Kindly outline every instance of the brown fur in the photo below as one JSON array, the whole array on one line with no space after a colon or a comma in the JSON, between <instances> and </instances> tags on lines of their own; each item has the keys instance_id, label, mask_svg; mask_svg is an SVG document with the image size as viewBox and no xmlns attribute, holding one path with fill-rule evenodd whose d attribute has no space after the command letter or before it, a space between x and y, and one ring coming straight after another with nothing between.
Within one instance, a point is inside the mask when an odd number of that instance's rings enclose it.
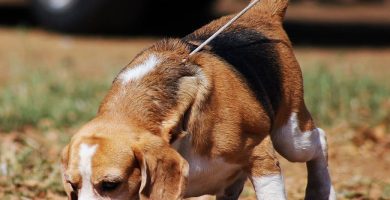
<instances>
[{"instance_id":1,"label":"brown fur","mask_svg":"<svg viewBox=\"0 0 390 200\"><path fill-rule=\"evenodd\" d=\"M281 41L275 45L281 65L282 97L279 109L275 111L276 117L273 121L258 101L248 85L230 64L207 51L199 52L185 63L181 62L188 57L191 48L181 41L172 39L162 41L138 55L124 70L136 66L153 54L163 60L156 68L141 79L124 85L116 78L111 89L101 105L97 117L81 129L73 138L69 146L65 148L63 155L64 181L65 188L69 196L72 190L67 182L82 188L81 179L77 168L79 145L83 143L100 145L93 159L93 171L92 180L96 182L109 179L109 169L119 169L118 176L122 181L127 180L118 190L117 195L136 198L138 194L143 199L181 199L185 195L188 164L170 145L175 142L179 142L190 133L192 137L191 144L193 151L203 157L211 159L222 158L225 162L239 165L241 170L252 176L261 176L281 172L269 135L271 130L283 126L287 121L290 113L297 112L302 131L313 129L314 124L304 104L302 76L299 66L293 54L290 42L281 24L287 5L288 0L262 0L259 4L231 26L227 31L232 31L242 26L260 32L268 38ZM227 16L215 21L196 31L194 35L207 35L214 32L233 16ZM238 178L239 170L226 176L228 181L232 183ZM116 194L110 194L113 198Z\"/></svg>"}]
</instances>

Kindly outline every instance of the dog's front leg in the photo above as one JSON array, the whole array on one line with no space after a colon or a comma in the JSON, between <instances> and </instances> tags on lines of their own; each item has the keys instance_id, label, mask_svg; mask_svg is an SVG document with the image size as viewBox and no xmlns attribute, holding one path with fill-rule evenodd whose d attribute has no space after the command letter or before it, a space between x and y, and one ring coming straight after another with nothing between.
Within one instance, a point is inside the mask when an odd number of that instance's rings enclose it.
<instances>
[{"instance_id":1,"label":"dog's front leg","mask_svg":"<svg viewBox=\"0 0 390 200\"><path fill-rule=\"evenodd\" d=\"M248 174L251 181L255 190L256 196L258 200L285 200L286 198L284 182L282 175L280 166L274 150L269 137L267 137L258 145L254 148L253 153L251 157L250 166Z\"/></svg>"},{"instance_id":2,"label":"dog's front leg","mask_svg":"<svg viewBox=\"0 0 390 200\"><path fill-rule=\"evenodd\" d=\"M284 182L281 173L277 173L279 174L273 174L262 176L255 177L251 177L251 181L254 187L256 194L257 199L260 200L285 200L286 198L284 186Z\"/></svg>"}]
</instances>

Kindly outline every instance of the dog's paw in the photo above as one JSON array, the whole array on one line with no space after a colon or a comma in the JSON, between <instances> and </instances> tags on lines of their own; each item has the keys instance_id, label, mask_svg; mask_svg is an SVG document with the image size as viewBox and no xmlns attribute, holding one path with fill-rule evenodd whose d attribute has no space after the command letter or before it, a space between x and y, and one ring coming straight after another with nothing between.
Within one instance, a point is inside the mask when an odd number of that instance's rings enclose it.
<instances>
[{"instance_id":1,"label":"dog's paw","mask_svg":"<svg viewBox=\"0 0 390 200\"><path fill-rule=\"evenodd\" d=\"M305 200L336 200L336 194L334 189L333 186L329 186L331 187L308 187L306 191Z\"/></svg>"}]
</instances>

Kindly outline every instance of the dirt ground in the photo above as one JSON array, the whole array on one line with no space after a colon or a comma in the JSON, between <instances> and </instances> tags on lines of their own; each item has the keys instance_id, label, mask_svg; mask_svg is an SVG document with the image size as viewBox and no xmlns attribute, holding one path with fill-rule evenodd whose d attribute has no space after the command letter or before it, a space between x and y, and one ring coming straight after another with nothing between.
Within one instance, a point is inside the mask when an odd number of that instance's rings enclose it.
<instances>
[{"instance_id":1,"label":"dirt ground","mask_svg":"<svg viewBox=\"0 0 390 200\"><path fill-rule=\"evenodd\" d=\"M92 77L114 77L113 72L118 72L120 68L124 66L141 50L160 38L130 38L74 37L49 33L39 30L9 29L0 28L0 86L8 83L12 78L12 64L16 63L35 68L53 68L59 65L67 65L69 70ZM340 199L390 199L390 146L389 135L383 125L360 130L352 129L348 123L342 122L333 127L324 127L328 133L329 149L329 163L333 183ZM296 47L297 58L301 63L303 69L308 70L313 63L327 63L327 66L337 66L337 70L358 72L382 81L386 84L390 84L388 80L390 73L390 48L326 48ZM304 164L292 164L280 157L289 199L303 199L306 180L306 170ZM244 191L241 199L254 200L253 191L248 184ZM382 143L364 139L368 132L380 138ZM362 135L363 139L355 135Z\"/></svg>"}]
</instances>

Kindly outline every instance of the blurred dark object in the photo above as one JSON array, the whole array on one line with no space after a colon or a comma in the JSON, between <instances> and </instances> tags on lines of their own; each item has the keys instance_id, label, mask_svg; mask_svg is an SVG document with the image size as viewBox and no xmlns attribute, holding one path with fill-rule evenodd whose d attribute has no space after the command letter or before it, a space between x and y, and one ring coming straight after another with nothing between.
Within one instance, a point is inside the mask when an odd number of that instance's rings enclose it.
<instances>
[{"instance_id":1,"label":"blurred dark object","mask_svg":"<svg viewBox=\"0 0 390 200\"><path fill-rule=\"evenodd\" d=\"M181 18L185 18L187 26L206 22L211 19L211 6L214 0L197 0L189 1L175 0L165 1L143 0L0 0L0 5L8 7L13 6L20 7L21 5L30 8L35 21L47 29L64 32L81 33L119 33L128 32L135 33L149 31L155 32L150 27L162 29L161 33L171 24L177 23Z\"/></svg>"},{"instance_id":2,"label":"blurred dark object","mask_svg":"<svg viewBox=\"0 0 390 200\"><path fill-rule=\"evenodd\" d=\"M146 1L124 0L32 0L31 3L33 13L36 17L37 21L45 27L54 30L69 32L84 32L104 30L119 31L124 29L122 26L132 25L144 11L146 5Z\"/></svg>"},{"instance_id":3,"label":"blurred dark object","mask_svg":"<svg viewBox=\"0 0 390 200\"><path fill-rule=\"evenodd\" d=\"M129 31L134 33L139 31L148 25L155 27L162 23L166 24L184 15L189 16L194 16L195 12L190 12L194 9L200 12L204 11L211 1L207 0L199 0L191 2L178 0L164 1L142 0L31 0L33 11L39 23L50 29L66 32L118 32ZM152 12L154 17L152 21L146 21ZM188 4L194 4L189 8Z\"/></svg>"},{"instance_id":4,"label":"blurred dark object","mask_svg":"<svg viewBox=\"0 0 390 200\"><path fill-rule=\"evenodd\" d=\"M13 6L18 5L24 5L29 1L27 0L0 0L0 5L6 5L4 6L11 5Z\"/></svg>"},{"instance_id":5,"label":"blurred dark object","mask_svg":"<svg viewBox=\"0 0 390 200\"><path fill-rule=\"evenodd\" d=\"M246 6L249 0L194 0L190 1L176 0L165 1L145 0L0 0L0 25L23 25L28 27L37 24L43 25L47 29L63 32L100 34L131 35L176 36L181 37L191 32L215 18L236 12ZM291 0L284 25L293 43L315 45L333 46L337 45L374 46L390 46L390 0ZM20 5L11 7L6 5Z\"/></svg>"},{"instance_id":6,"label":"blurred dark object","mask_svg":"<svg viewBox=\"0 0 390 200\"><path fill-rule=\"evenodd\" d=\"M28 9L24 6L19 6L25 4L17 4L15 7L15 4L9 4L11 5L6 4L1 0L0 1L1 5L0 10L0 23L1 25L12 26L14 25L21 26L31 25L33 22L31 15L28 11Z\"/></svg>"}]
</instances>

